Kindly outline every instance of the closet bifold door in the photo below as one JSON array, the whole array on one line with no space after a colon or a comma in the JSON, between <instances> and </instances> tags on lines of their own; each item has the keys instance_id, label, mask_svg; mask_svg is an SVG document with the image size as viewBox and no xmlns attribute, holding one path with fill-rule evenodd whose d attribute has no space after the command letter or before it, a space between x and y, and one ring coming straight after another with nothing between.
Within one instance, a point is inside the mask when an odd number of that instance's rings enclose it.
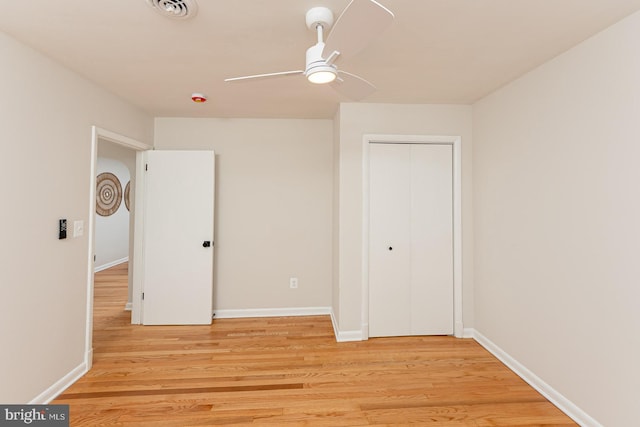
<instances>
[{"instance_id":1,"label":"closet bifold door","mask_svg":"<svg viewBox=\"0 0 640 427\"><path fill-rule=\"evenodd\" d=\"M452 146L447 144L384 144L374 143L370 145L369 212L369 336L446 335L453 333L453 215Z\"/></svg>"}]
</instances>

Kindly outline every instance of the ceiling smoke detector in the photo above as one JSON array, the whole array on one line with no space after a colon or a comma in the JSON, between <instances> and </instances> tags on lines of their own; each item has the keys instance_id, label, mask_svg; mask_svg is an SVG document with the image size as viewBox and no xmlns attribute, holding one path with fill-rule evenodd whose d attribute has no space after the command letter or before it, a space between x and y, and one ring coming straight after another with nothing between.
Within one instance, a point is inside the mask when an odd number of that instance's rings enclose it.
<instances>
[{"instance_id":1,"label":"ceiling smoke detector","mask_svg":"<svg viewBox=\"0 0 640 427\"><path fill-rule=\"evenodd\" d=\"M159 13L167 17L177 19L186 19L191 18L197 14L197 5L195 0L147 0L147 3L155 10Z\"/></svg>"},{"instance_id":2,"label":"ceiling smoke detector","mask_svg":"<svg viewBox=\"0 0 640 427\"><path fill-rule=\"evenodd\" d=\"M201 93L193 93L191 97L192 101L196 103L203 103L207 101L207 96Z\"/></svg>"}]
</instances>

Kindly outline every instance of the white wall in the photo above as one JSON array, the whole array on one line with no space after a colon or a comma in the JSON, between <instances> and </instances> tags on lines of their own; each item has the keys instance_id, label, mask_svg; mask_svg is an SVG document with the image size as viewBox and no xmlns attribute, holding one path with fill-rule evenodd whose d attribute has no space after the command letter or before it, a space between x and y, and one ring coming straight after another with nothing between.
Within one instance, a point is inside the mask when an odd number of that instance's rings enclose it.
<instances>
[{"instance_id":1,"label":"white wall","mask_svg":"<svg viewBox=\"0 0 640 427\"><path fill-rule=\"evenodd\" d=\"M338 263L334 267L338 270L334 275L334 299L338 298L338 304L334 301L333 308L337 318L340 331L347 333L361 331L362 283L362 224L363 216L362 205L363 195L362 180L363 134L443 135L462 136L462 169L463 313L464 327L473 326L473 255L471 175L472 147L471 139L472 111L470 106L440 105L405 105L348 103L341 104L337 119L339 124L339 152L336 158L335 168L339 168L334 177L339 183L338 203L334 205L339 222L334 224L334 234L337 238Z\"/></svg>"},{"instance_id":2,"label":"white wall","mask_svg":"<svg viewBox=\"0 0 640 427\"><path fill-rule=\"evenodd\" d=\"M96 258L95 263L95 270L99 271L127 260L129 256L129 234L130 216L124 200L126 186L130 179L131 174L127 166L121 161L105 157L97 157L96 176L106 172L111 173L119 179L122 191L121 194L121 202L116 212L109 216L103 216L96 214L95 221L95 231L94 250ZM132 155L135 164L135 158L133 152Z\"/></svg>"},{"instance_id":3,"label":"white wall","mask_svg":"<svg viewBox=\"0 0 640 427\"><path fill-rule=\"evenodd\" d=\"M213 149L216 153L216 201L214 291L214 307L216 311L224 310L329 307L331 303L332 126L331 120L214 119L157 118L155 124L155 148L160 149ZM289 278L294 276L299 278L299 289L289 289Z\"/></svg>"},{"instance_id":4,"label":"white wall","mask_svg":"<svg viewBox=\"0 0 640 427\"><path fill-rule=\"evenodd\" d=\"M474 138L475 328L596 420L606 426L636 426L640 417L640 340L637 333L640 328L640 261L640 56L640 14L636 13L474 105Z\"/></svg>"},{"instance_id":5,"label":"white wall","mask_svg":"<svg viewBox=\"0 0 640 427\"><path fill-rule=\"evenodd\" d=\"M0 221L4 226L0 248L0 302L0 379L0 403L24 403L34 400L57 381L83 364L85 356L85 334L89 248L87 235L59 241L57 234L58 219L83 220L87 231L92 201L90 202L91 126L95 125L151 143L153 130L151 118L29 48L0 33L0 115L2 122L0 129L0 181L3 187Z\"/></svg>"}]
</instances>

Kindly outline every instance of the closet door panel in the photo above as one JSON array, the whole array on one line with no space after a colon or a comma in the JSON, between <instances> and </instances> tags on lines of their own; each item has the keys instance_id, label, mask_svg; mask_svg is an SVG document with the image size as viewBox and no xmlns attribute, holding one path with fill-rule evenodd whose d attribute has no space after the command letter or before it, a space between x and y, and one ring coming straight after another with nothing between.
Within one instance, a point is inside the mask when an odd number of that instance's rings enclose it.
<instances>
[{"instance_id":1,"label":"closet door panel","mask_svg":"<svg viewBox=\"0 0 640 427\"><path fill-rule=\"evenodd\" d=\"M370 148L370 179L369 280L370 297L369 302L369 336L393 336L408 335L411 330L411 313L409 309L411 302L411 214L410 210L411 198L410 180L411 176L409 166L411 153L407 146L400 144L372 144Z\"/></svg>"},{"instance_id":2,"label":"closet door panel","mask_svg":"<svg viewBox=\"0 0 640 427\"><path fill-rule=\"evenodd\" d=\"M411 277L411 335L453 334L453 213L452 172L452 146L445 145L412 144L410 160L411 181L410 185L411 247L410 253Z\"/></svg>"}]
</instances>

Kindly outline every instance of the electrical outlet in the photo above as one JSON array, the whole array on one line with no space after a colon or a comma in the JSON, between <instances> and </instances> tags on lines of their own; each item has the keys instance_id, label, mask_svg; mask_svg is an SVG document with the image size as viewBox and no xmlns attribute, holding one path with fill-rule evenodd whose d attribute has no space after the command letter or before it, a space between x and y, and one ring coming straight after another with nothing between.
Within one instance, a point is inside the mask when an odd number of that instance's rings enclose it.
<instances>
[{"instance_id":1,"label":"electrical outlet","mask_svg":"<svg viewBox=\"0 0 640 427\"><path fill-rule=\"evenodd\" d=\"M298 278L296 277L291 277L290 280L290 288L293 289L297 289L298 287Z\"/></svg>"}]
</instances>

